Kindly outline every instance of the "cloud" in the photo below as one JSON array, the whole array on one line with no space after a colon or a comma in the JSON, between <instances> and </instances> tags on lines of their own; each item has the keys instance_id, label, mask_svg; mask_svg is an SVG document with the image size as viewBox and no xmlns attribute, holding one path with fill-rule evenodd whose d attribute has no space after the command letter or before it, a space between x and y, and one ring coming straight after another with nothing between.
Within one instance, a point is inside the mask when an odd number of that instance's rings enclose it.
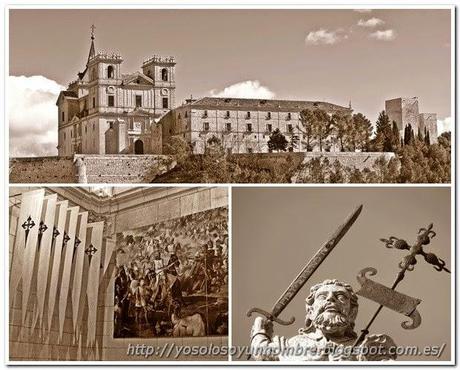
<instances>
[{"instance_id":1,"label":"cloud","mask_svg":"<svg viewBox=\"0 0 460 370\"><path fill-rule=\"evenodd\" d=\"M387 30L379 31L374 32L369 34L369 38L370 38L381 41L391 41L395 39L396 37L396 33L394 30L390 29Z\"/></svg>"},{"instance_id":2,"label":"cloud","mask_svg":"<svg viewBox=\"0 0 460 370\"><path fill-rule=\"evenodd\" d=\"M348 36L342 28L340 28L334 31L321 28L316 31L312 31L308 33L305 39L305 43L308 45L332 45L337 43L343 40L348 38Z\"/></svg>"},{"instance_id":3,"label":"cloud","mask_svg":"<svg viewBox=\"0 0 460 370\"><path fill-rule=\"evenodd\" d=\"M248 80L231 85L227 87L220 91L212 90L210 92L211 96L216 97L222 97L245 98L257 98L272 99L275 97L275 93L271 91L268 87L262 86L258 80Z\"/></svg>"},{"instance_id":4,"label":"cloud","mask_svg":"<svg viewBox=\"0 0 460 370\"><path fill-rule=\"evenodd\" d=\"M381 25L383 25L385 22L381 19L373 17L374 18L367 19L369 20L360 19L357 24L358 26L370 28L375 27Z\"/></svg>"},{"instance_id":5,"label":"cloud","mask_svg":"<svg viewBox=\"0 0 460 370\"><path fill-rule=\"evenodd\" d=\"M58 122L56 102L59 92L65 88L54 81L42 76L8 76L8 83L9 140L11 157L22 156L42 156L57 155L57 126Z\"/></svg>"},{"instance_id":6,"label":"cloud","mask_svg":"<svg viewBox=\"0 0 460 370\"><path fill-rule=\"evenodd\" d=\"M372 9L367 9L361 8L363 9L354 9L353 11L360 13L368 13L372 12Z\"/></svg>"},{"instance_id":7,"label":"cloud","mask_svg":"<svg viewBox=\"0 0 460 370\"><path fill-rule=\"evenodd\" d=\"M444 132L451 131L451 127L452 121L451 117L445 117L447 118L437 120L437 125L438 135L439 135Z\"/></svg>"}]
</instances>

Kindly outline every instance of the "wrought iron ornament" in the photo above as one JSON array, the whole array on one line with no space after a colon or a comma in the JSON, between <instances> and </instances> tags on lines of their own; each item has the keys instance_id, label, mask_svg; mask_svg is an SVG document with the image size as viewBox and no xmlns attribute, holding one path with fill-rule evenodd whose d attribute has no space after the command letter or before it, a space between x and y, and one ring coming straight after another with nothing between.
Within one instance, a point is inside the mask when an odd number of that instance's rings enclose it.
<instances>
[{"instance_id":1,"label":"wrought iron ornament","mask_svg":"<svg viewBox=\"0 0 460 370\"><path fill-rule=\"evenodd\" d=\"M25 245L26 245L29 233L30 230L35 226L35 222L32 220L31 216L29 216L26 221L22 224L22 227L25 231Z\"/></svg>"},{"instance_id":2,"label":"wrought iron ornament","mask_svg":"<svg viewBox=\"0 0 460 370\"><path fill-rule=\"evenodd\" d=\"M91 244L85 249L85 253L88 255L89 263L90 264L91 264L91 260L93 255L99 250L96 248Z\"/></svg>"},{"instance_id":3,"label":"wrought iron ornament","mask_svg":"<svg viewBox=\"0 0 460 370\"><path fill-rule=\"evenodd\" d=\"M40 221L39 226L39 230L37 248L39 252L43 235L43 234L48 228L44 222L42 221Z\"/></svg>"},{"instance_id":4,"label":"wrought iron ornament","mask_svg":"<svg viewBox=\"0 0 460 370\"><path fill-rule=\"evenodd\" d=\"M62 249L63 249L67 246L67 242L71 239L70 238L67 233L67 232L64 231L63 240Z\"/></svg>"},{"instance_id":5,"label":"wrought iron ornament","mask_svg":"<svg viewBox=\"0 0 460 370\"><path fill-rule=\"evenodd\" d=\"M362 289L357 294L370 299L380 304L379 307L372 317L355 342L353 346L358 346L366 337L369 333L370 327L373 323L383 307L387 307L412 318L412 325L405 322L401 325L406 329L412 329L418 327L421 322L421 318L416 308L421 300L407 296L395 291L396 287L405 277L407 271L413 271L417 262L417 256L423 256L425 261L433 266L436 271L440 272L445 271L450 273L450 270L445 267L445 262L433 253L424 251L423 247L429 244L436 234L432 229L434 225L431 223L428 227L419 229L416 243L411 246L405 240L392 236L387 239L379 239L384 243L386 247L391 249L408 250L409 254L405 255L398 264L400 270L391 288L388 288L378 283L373 282L364 276L368 271L372 276L378 271L371 267L363 269L358 276L358 280L362 285Z\"/></svg>"}]
</instances>

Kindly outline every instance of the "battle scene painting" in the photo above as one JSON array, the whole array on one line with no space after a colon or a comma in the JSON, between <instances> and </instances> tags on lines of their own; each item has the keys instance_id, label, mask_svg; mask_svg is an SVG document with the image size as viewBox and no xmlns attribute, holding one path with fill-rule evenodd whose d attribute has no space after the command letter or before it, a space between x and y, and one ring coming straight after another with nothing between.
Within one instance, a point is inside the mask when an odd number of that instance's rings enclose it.
<instances>
[{"instance_id":1,"label":"battle scene painting","mask_svg":"<svg viewBox=\"0 0 460 370\"><path fill-rule=\"evenodd\" d=\"M130 230L117 234L117 246L114 297L114 338L122 338L181 337L227 335L228 331L228 208L222 207L171 220L155 223L145 227Z\"/></svg>"}]
</instances>

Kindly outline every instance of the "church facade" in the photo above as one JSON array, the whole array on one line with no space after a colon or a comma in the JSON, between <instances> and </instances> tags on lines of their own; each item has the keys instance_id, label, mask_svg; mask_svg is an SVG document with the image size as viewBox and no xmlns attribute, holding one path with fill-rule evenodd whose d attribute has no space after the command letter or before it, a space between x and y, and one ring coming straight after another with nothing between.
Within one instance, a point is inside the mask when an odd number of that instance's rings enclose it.
<instances>
[{"instance_id":1,"label":"church facade","mask_svg":"<svg viewBox=\"0 0 460 370\"><path fill-rule=\"evenodd\" d=\"M161 131L157 121L175 105L175 61L173 57L154 56L142 63L142 72L122 74L122 56L115 54L97 53L94 44L94 34L91 34L91 45L85 69L79 73L77 79L69 84L68 89L60 93L56 103L58 110L58 156L71 156L75 154L146 154L161 153Z\"/></svg>"}]
</instances>

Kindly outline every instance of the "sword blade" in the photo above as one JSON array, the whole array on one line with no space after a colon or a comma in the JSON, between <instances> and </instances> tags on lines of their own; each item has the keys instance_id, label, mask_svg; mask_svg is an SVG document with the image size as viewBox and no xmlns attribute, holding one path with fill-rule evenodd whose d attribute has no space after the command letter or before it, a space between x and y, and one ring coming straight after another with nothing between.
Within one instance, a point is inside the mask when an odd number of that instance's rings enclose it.
<instances>
[{"instance_id":1,"label":"sword blade","mask_svg":"<svg viewBox=\"0 0 460 370\"><path fill-rule=\"evenodd\" d=\"M328 241L323 244L323 245L310 260L292 282L286 290L280 297L275 304L272 310L271 315L276 318L280 315L280 314L291 301L312 275L347 232L354 223L362 211L363 206L361 205L351 213L342 225L341 224Z\"/></svg>"}]
</instances>

